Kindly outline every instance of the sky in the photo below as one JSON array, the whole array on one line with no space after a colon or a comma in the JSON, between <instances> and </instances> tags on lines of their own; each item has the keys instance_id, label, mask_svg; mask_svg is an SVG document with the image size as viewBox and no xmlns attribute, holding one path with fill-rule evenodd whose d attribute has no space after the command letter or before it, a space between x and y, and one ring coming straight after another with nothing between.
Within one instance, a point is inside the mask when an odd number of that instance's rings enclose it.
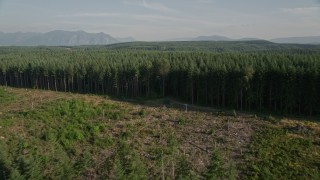
<instances>
[{"instance_id":1,"label":"sky","mask_svg":"<svg viewBox=\"0 0 320 180\"><path fill-rule=\"evenodd\" d=\"M114 37L132 37L138 40L152 41L159 40L166 40L179 38L216 35L226 36L232 38L237 38L252 37L266 39L282 37L305 36L320 36L320 0L0 0L0 31L5 32L46 32L54 30L63 30L72 31L81 30L93 33L103 32Z\"/></svg>"}]
</instances>

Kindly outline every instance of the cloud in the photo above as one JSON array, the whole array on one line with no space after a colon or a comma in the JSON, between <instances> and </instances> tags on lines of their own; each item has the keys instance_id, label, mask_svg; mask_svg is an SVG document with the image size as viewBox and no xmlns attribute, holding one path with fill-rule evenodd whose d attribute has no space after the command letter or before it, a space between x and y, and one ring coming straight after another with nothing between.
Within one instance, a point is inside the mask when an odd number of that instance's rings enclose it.
<instances>
[{"instance_id":1,"label":"cloud","mask_svg":"<svg viewBox=\"0 0 320 180\"><path fill-rule=\"evenodd\" d=\"M121 14L119 13L77 13L73 14L68 14L55 16L60 18L73 17L112 17L121 16Z\"/></svg>"},{"instance_id":2,"label":"cloud","mask_svg":"<svg viewBox=\"0 0 320 180\"><path fill-rule=\"evenodd\" d=\"M320 12L320 7L303 7L299 8L281 8L281 10L282 12L287 13L299 15L313 15L319 12Z\"/></svg>"},{"instance_id":3,"label":"cloud","mask_svg":"<svg viewBox=\"0 0 320 180\"><path fill-rule=\"evenodd\" d=\"M122 13L118 13L112 12L108 13L100 12L96 13L92 12L85 12L87 13L83 13L65 14L56 16L54 17L61 18L85 18L114 17L122 17L126 19L130 19L132 20L148 22L156 23L160 23L171 24L172 26L172 23L177 24L179 23L180 25L182 24L186 25L195 24L201 26L209 26L211 27L222 26L226 24L221 24L206 20L198 18L190 17L179 17L167 15L153 14L148 14Z\"/></svg>"},{"instance_id":4,"label":"cloud","mask_svg":"<svg viewBox=\"0 0 320 180\"><path fill-rule=\"evenodd\" d=\"M154 22L161 23L159 22L164 22L172 25L172 23L176 24L178 23L182 24L187 25L195 24L199 26L206 26L215 27L224 26L227 24L216 23L214 22L201 19L197 19L188 17L175 17L163 15L147 14L131 14L133 15L129 15L136 20L143 21Z\"/></svg>"},{"instance_id":5,"label":"cloud","mask_svg":"<svg viewBox=\"0 0 320 180\"><path fill-rule=\"evenodd\" d=\"M174 11L174 10L160 3L152 2L148 2L145 0L143 0L142 3L143 7L147 8L148 9L160 11L165 12L170 12Z\"/></svg>"},{"instance_id":6,"label":"cloud","mask_svg":"<svg viewBox=\"0 0 320 180\"><path fill-rule=\"evenodd\" d=\"M161 3L148 1L149 0L122 0L122 3L128 5L136 5L141 6L147 9L154 10L162 12L173 12L177 11Z\"/></svg>"}]
</instances>

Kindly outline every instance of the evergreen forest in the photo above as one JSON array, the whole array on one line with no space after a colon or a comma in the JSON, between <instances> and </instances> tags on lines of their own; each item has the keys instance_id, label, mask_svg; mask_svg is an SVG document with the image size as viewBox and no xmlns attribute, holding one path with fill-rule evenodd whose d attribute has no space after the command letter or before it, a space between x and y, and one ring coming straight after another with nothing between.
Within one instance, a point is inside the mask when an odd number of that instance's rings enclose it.
<instances>
[{"instance_id":1,"label":"evergreen forest","mask_svg":"<svg viewBox=\"0 0 320 180\"><path fill-rule=\"evenodd\" d=\"M248 42L139 42L100 46L54 47L39 46L35 47L0 47L0 179L8 180L25 179L140 179L231 179L320 179L320 125L319 121L320 109L320 46L312 45L276 44L264 41L252 41Z\"/></svg>"},{"instance_id":2,"label":"evergreen forest","mask_svg":"<svg viewBox=\"0 0 320 180\"><path fill-rule=\"evenodd\" d=\"M318 46L304 45L282 45L258 41L237 43L225 42L194 42L145 43L141 42L135 43L127 43L107 46L53 47L0 47L0 85L18 87L53 90L58 91L100 94L122 97L171 97L192 104L247 111L253 111L272 112L285 114L314 115L320 115L320 53Z\"/></svg>"}]
</instances>

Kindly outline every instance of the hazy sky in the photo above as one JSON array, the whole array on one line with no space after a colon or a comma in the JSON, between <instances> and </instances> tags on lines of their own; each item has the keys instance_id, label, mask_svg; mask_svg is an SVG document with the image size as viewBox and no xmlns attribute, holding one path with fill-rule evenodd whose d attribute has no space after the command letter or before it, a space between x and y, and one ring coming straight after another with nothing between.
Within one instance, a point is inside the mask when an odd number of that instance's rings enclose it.
<instances>
[{"instance_id":1,"label":"hazy sky","mask_svg":"<svg viewBox=\"0 0 320 180\"><path fill-rule=\"evenodd\" d=\"M47 32L53 30L83 30L89 32L103 32L111 35L115 37L124 37L131 36L138 40L161 40L184 37L193 37L201 35L222 35L234 38L249 37L255 37L267 39L278 37L303 36L320 35L320 0L0 0L0 31L5 32Z\"/></svg>"}]
</instances>

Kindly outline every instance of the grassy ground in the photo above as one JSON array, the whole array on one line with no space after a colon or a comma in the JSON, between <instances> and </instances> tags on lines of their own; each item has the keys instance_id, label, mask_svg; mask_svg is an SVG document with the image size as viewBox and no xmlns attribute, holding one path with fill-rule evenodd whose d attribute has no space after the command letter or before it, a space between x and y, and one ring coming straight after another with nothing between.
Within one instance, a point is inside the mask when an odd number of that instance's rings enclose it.
<instances>
[{"instance_id":1,"label":"grassy ground","mask_svg":"<svg viewBox=\"0 0 320 180\"><path fill-rule=\"evenodd\" d=\"M84 95L27 89L0 88L0 179L319 179L320 155L320 123L311 121L284 119L277 119L271 116L263 118L248 114L216 112L185 111L157 101L147 102L139 104L113 100L106 97L91 95Z\"/></svg>"}]
</instances>

